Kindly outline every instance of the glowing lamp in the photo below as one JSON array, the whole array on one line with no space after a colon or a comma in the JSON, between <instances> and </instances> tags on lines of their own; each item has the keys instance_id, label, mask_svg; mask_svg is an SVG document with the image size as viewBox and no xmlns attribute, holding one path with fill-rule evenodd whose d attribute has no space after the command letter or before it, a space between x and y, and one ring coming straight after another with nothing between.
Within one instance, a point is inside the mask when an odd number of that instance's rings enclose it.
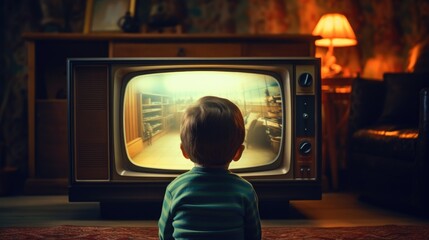
<instances>
[{"instance_id":1,"label":"glowing lamp","mask_svg":"<svg viewBox=\"0 0 429 240\"><path fill-rule=\"evenodd\" d=\"M356 37L352 28L346 17L344 15L337 13L330 13L322 16L313 31L312 35L317 35L323 38L316 40L315 45L322 47L328 47L328 50L326 54L322 68L322 75L327 76L331 76L337 74L341 71L341 66L335 63L336 59L333 53L334 47L342 47L353 46L357 44Z\"/></svg>"}]
</instances>

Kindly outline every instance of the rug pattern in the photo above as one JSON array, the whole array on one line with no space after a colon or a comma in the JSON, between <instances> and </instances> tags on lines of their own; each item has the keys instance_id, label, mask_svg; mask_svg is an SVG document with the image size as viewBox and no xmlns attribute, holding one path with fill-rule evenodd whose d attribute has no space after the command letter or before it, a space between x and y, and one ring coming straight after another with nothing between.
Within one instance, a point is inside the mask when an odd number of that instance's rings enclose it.
<instances>
[{"instance_id":1,"label":"rug pattern","mask_svg":"<svg viewBox=\"0 0 429 240\"><path fill-rule=\"evenodd\" d=\"M263 227L263 239L269 240L288 239L301 239L310 240L314 239L333 240L363 239L367 240L376 239L390 240L394 239L419 240L429 239L429 225L386 225L382 226L343 227L324 228L318 227ZM147 240L158 239L156 227L114 227L70 226L64 225L53 227L22 227L0 228L0 239L5 240L33 240L44 239L51 240L55 239L76 240L122 240L143 239Z\"/></svg>"}]
</instances>

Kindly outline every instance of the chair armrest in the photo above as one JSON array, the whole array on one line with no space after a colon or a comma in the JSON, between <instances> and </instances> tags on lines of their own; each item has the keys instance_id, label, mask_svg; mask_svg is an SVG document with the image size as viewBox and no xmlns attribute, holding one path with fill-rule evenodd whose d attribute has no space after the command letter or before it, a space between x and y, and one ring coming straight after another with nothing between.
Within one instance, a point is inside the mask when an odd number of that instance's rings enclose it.
<instances>
[{"instance_id":1,"label":"chair armrest","mask_svg":"<svg viewBox=\"0 0 429 240\"><path fill-rule=\"evenodd\" d=\"M427 133L429 132L429 88L425 88L420 91L420 106L419 110L420 114L419 119L419 130Z\"/></svg>"},{"instance_id":2,"label":"chair armrest","mask_svg":"<svg viewBox=\"0 0 429 240\"><path fill-rule=\"evenodd\" d=\"M429 202L429 193L428 189L429 185L429 176L428 172L429 166L429 109L429 88L425 88L420 91L419 120L419 135L417 143L417 149L415 169L415 186L412 187L416 189L415 191L419 194L420 204L423 206Z\"/></svg>"},{"instance_id":3,"label":"chair armrest","mask_svg":"<svg viewBox=\"0 0 429 240\"><path fill-rule=\"evenodd\" d=\"M375 122L379 117L382 111L384 105L385 93L385 85L383 81L377 80L372 80L361 78L357 78L352 85L352 89L350 97L350 112L348 124L348 130L350 135L357 130L370 125Z\"/></svg>"},{"instance_id":4,"label":"chair armrest","mask_svg":"<svg viewBox=\"0 0 429 240\"><path fill-rule=\"evenodd\" d=\"M418 148L420 152L421 156L420 155L419 159L423 159L426 163L424 164L429 167L429 148L428 150L429 142L429 88L425 88L420 91L419 112L419 131Z\"/></svg>"}]
</instances>

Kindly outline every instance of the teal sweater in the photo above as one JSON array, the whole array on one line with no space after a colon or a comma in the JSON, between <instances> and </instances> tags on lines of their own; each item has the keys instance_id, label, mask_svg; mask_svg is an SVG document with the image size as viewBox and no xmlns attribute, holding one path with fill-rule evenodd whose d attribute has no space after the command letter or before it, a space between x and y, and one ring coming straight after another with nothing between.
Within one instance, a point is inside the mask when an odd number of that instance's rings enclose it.
<instances>
[{"instance_id":1,"label":"teal sweater","mask_svg":"<svg viewBox=\"0 0 429 240\"><path fill-rule=\"evenodd\" d=\"M161 215L159 221L159 239L219 239L223 240L232 239L236 240L243 239L261 239L261 227L257 203L257 196L251 184L237 175L223 169L194 167L193 169L179 176L169 184L166 190Z\"/></svg>"}]
</instances>

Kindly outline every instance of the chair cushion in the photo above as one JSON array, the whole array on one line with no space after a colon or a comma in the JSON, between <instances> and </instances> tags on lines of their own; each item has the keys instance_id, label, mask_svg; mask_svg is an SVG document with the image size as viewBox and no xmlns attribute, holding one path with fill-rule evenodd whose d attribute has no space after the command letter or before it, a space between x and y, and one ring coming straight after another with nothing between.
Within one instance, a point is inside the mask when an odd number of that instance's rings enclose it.
<instances>
[{"instance_id":1,"label":"chair cushion","mask_svg":"<svg viewBox=\"0 0 429 240\"><path fill-rule=\"evenodd\" d=\"M429 87L429 73L385 73L384 78L386 88L385 93L385 98L383 111L378 121L381 124L397 124L414 126L418 126L419 110L419 92L422 88Z\"/></svg>"},{"instance_id":2,"label":"chair cushion","mask_svg":"<svg viewBox=\"0 0 429 240\"><path fill-rule=\"evenodd\" d=\"M404 161L411 161L415 159L416 149L416 144L418 136L418 128L403 128L399 126L389 125L383 125L375 127L360 129L353 134L352 139L351 146L354 152L366 153L372 155L387 157Z\"/></svg>"}]
</instances>

